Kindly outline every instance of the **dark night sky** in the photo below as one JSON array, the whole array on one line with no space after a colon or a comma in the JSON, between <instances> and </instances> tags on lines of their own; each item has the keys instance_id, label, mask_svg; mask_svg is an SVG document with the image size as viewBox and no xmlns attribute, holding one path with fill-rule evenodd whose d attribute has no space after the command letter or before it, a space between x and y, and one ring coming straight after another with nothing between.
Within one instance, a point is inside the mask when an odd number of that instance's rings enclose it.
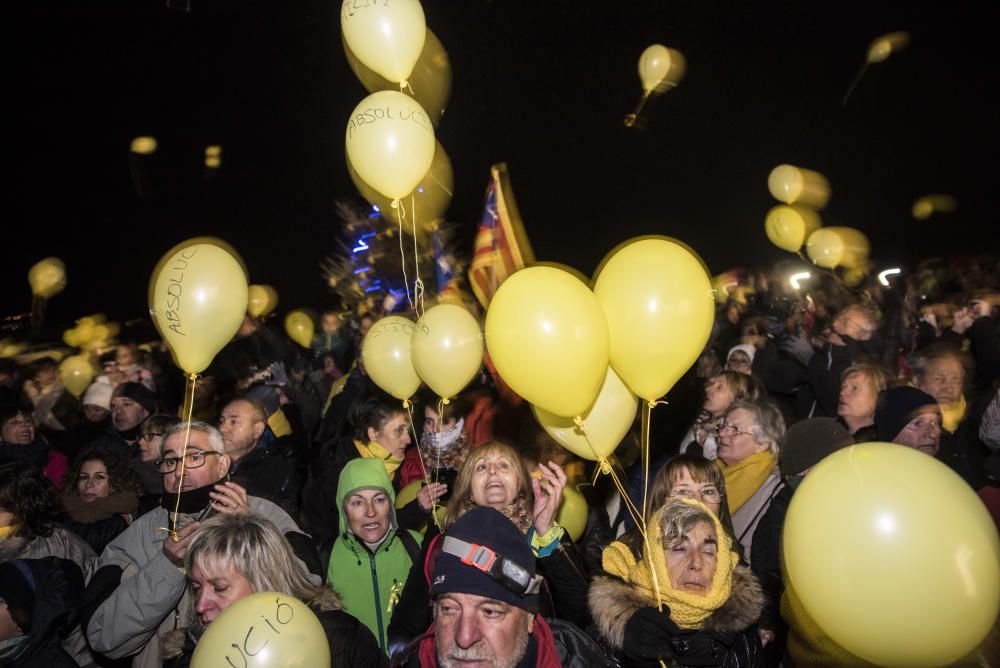
<instances>
[{"instance_id":1,"label":"dark night sky","mask_svg":"<svg viewBox=\"0 0 1000 668\"><path fill-rule=\"evenodd\" d=\"M447 218L463 223L471 240L492 162L508 161L515 192L538 259L562 262L590 274L608 249L633 235L670 234L694 246L715 273L735 265L768 264L784 256L763 234L763 216L774 203L766 189L767 172L778 163L792 162L827 174L834 191L823 222L857 227L869 235L877 263L996 249L997 39L1000 11L989 2L837 3L642 2L425 0L427 23L449 51L454 76L451 101L437 133L455 167L457 191ZM7 223L1 315L28 309L27 268L50 254L66 261L70 285L50 303L50 319L64 321L102 310L118 320L143 316L147 285L155 261L174 243L205 233L225 238L243 254L254 282L276 285L285 308L328 303L317 262L334 247L336 198L356 194L344 168L343 137L348 114L367 93L348 69L339 37L338 2L190 0L191 13L168 8L162 0L96 0L87 3L31 2L23 45L27 71L13 89L21 119L7 128L21 149L10 194L18 204ZM626 130L621 121L640 96L635 60L654 41L676 48L687 56L688 72L680 86L655 102L645 133ZM873 38L896 29L912 33L911 47L869 70L844 110L839 103ZM157 137L161 149L145 163L151 195L137 197L129 167L129 142L142 133ZM930 192L951 193L960 203L956 214L919 223L909 215L914 198ZM207 144L223 145L223 169L206 179L201 153Z\"/></svg>"}]
</instances>

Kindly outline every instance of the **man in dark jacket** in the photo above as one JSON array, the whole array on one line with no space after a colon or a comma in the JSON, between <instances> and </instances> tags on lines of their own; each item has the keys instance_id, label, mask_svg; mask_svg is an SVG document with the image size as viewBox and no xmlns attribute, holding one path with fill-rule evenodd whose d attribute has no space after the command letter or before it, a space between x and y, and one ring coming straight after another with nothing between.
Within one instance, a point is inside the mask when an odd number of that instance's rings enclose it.
<instances>
[{"instance_id":1,"label":"man in dark jacket","mask_svg":"<svg viewBox=\"0 0 1000 668\"><path fill-rule=\"evenodd\" d=\"M118 385L113 392L111 400L111 423L104 434L84 446L81 453L96 449L110 450L129 458L137 457L136 444L140 436L141 426L146 418L157 412L157 398L153 392L140 383L134 382L126 382Z\"/></svg>"},{"instance_id":2,"label":"man in dark jacket","mask_svg":"<svg viewBox=\"0 0 1000 668\"><path fill-rule=\"evenodd\" d=\"M223 438L226 454L233 460L229 472L230 479L245 488L249 495L266 499L280 506L294 517L298 509L299 486L296 481L290 464L263 441L268 429L266 409L258 402L248 399L237 399L226 405L221 413L219 430Z\"/></svg>"},{"instance_id":3,"label":"man in dark jacket","mask_svg":"<svg viewBox=\"0 0 1000 668\"><path fill-rule=\"evenodd\" d=\"M425 634L393 660L393 664L424 668L457 665L474 660L485 666L520 666L541 668L610 666L609 661L593 641L570 623L543 619L538 613L540 578L536 573L534 554L516 526L502 514L490 507L477 507L467 512L448 531L442 551L436 559L432 576L431 594L434 600L435 622Z\"/></svg>"}]
</instances>

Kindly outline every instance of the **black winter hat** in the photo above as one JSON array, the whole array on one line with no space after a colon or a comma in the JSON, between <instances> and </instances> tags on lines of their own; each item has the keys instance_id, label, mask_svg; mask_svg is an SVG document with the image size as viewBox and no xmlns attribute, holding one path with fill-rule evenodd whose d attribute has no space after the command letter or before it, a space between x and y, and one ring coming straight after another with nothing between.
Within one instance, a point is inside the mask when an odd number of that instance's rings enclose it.
<instances>
[{"instance_id":1,"label":"black winter hat","mask_svg":"<svg viewBox=\"0 0 1000 668\"><path fill-rule=\"evenodd\" d=\"M508 603L533 613L537 613L539 600L537 592L522 594L517 591L518 587L504 582L495 576L505 558L525 571L527 579L534 579L536 572L536 558L526 538L508 517L490 507L475 507L460 517L444 536L444 549L436 558L433 571L430 593L432 597L447 593L461 593L477 595ZM449 552L448 537L469 543L472 548L485 548L485 550L473 550L463 558ZM491 553L495 553L496 559L490 559Z\"/></svg>"},{"instance_id":2,"label":"black winter hat","mask_svg":"<svg viewBox=\"0 0 1000 668\"><path fill-rule=\"evenodd\" d=\"M939 406L933 396L915 387L902 386L881 391L878 397L874 418L879 440L886 442L892 442L893 440L922 407Z\"/></svg>"},{"instance_id":3,"label":"black winter hat","mask_svg":"<svg viewBox=\"0 0 1000 668\"><path fill-rule=\"evenodd\" d=\"M780 450L780 467L783 475L797 475L814 466L827 456L838 450L854 444L854 440L846 429L833 418L818 417L803 420L793 425L786 431L784 443Z\"/></svg>"},{"instance_id":4,"label":"black winter hat","mask_svg":"<svg viewBox=\"0 0 1000 668\"><path fill-rule=\"evenodd\" d=\"M135 382L126 382L117 386L113 394L112 399L120 397L131 399L147 410L150 415L157 413L157 399L155 393L148 389L145 385Z\"/></svg>"}]
</instances>

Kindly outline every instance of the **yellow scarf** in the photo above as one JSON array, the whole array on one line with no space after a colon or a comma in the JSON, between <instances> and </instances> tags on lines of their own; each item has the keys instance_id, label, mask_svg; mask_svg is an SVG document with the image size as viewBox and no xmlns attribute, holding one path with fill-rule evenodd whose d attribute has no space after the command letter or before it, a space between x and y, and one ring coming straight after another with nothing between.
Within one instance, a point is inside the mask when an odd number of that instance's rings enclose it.
<instances>
[{"instance_id":1,"label":"yellow scarf","mask_svg":"<svg viewBox=\"0 0 1000 668\"><path fill-rule=\"evenodd\" d=\"M0 539L4 539L15 534L18 529L19 529L20 525L9 525L4 527L0 527Z\"/></svg>"},{"instance_id":2,"label":"yellow scarf","mask_svg":"<svg viewBox=\"0 0 1000 668\"><path fill-rule=\"evenodd\" d=\"M738 562L738 558L731 548L731 540L714 514L698 501L691 499L679 499L684 502L702 508L713 521L718 543L717 565L710 591L704 596L673 588L668 574L660 526L666 506L662 507L653 514L647 524L648 530L656 534L655 538L650 534L650 549L646 550L642 560L637 562L631 550L621 542L615 541L606 548L602 556L602 566L607 573L617 576L640 591L651 600L657 600L657 588L660 601L669 607L671 620L681 627L690 629L699 628L708 617L728 600L731 592L732 573ZM653 571L657 578L654 586L652 575Z\"/></svg>"},{"instance_id":3,"label":"yellow scarf","mask_svg":"<svg viewBox=\"0 0 1000 668\"><path fill-rule=\"evenodd\" d=\"M395 457L379 444L373 441L364 444L359 441L355 440L354 443L358 451L363 458L374 458L382 460L390 480L394 480L395 473L403 463L404 459Z\"/></svg>"},{"instance_id":4,"label":"yellow scarf","mask_svg":"<svg viewBox=\"0 0 1000 668\"><path fill-rule=\"evenodd\" d=\"M730 513L735 514L761 487L775 466L775 457L768 449L748 457L728 467L721 459L716 459L716 464L723 474L725 480L726 496Z\"/></svg>"},{"instance_id":5,"label":"yellow scarf","mask_svg":"<svg viewBox=\"0 0 1000 668\"><path fill-rule=\"evenodd\" d=\"M964 418L967 410L967 404L964 395L960 395L959 401L955 403L947 405L940 405L942 416L942 425L945 430L951 433L954 433Z\"/></svg>"}]
</instances>

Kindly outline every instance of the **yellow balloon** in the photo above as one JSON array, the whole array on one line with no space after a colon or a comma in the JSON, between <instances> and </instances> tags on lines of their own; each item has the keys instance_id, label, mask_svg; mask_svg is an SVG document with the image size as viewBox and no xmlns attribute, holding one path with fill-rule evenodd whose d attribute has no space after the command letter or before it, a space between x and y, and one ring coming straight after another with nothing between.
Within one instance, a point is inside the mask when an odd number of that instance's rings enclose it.
<instances>
[{"instance_id":1,"label":"yellow balloon","mask_svg":"<svg viewBox=\"0 0 1000 668\"><path fill-rule=\"evenodd\" d=\"M963 657L984 639L1000 612L1000 539L988 511L972 489L944 464L914 449L888 443L866 443L835 452L810 472L792 498L783 532L784 565L795 591L809 616L837 643L854 654L879 665L943 666Z\"/></svg>"},{"instance_id":2,"label":"yellow balloon","mask_svg":"<svg viewBox=\"0 0 1000 668\"><path fill-rule=\"evenodd\" d=\"M587 525L588 515L588 506L584 497L571 483L563 488L563 496L556 517L556 521L570 536L575 541L579 541L583 535Z\"/></svg>"},{"instance_id":3,"label":"yellow balloon","mask_svg":"<svg viewBox=\"0 0 1000 668\"><path fill-rule=\"evenodd\" d=\"M346 43L359 60L376 73L393 82L405 82L410 75L423 49L426 33L425 15L419 0L394 0L390 2L359 2L355 0L343 0L341 11L341 26Z\"/></svg>"},{"instance_id":4,"label":"yellow balloon","mask_svg":"<svg viewBox=\"0 0 1000 668\"><path fill-rule=\"evenodd\" d=\"M450 204L454 187L454 175L452 165L449 157L440 143L435 141L435 150L431 166L413 191L400 200L407 216L402 230L406 233L412 233L412 224L416 223L418 235L432 232L435 225L439 224ZM391 207L391 199L382 195L362 180L348 160L348 169L349 175L363 197L370 203L378 207L383 217L398 225L400 221L399 210Z\"/></svg>"},{"instance_id":5,"label":"yellow balloon","mask_svg":"<svg viewBox=\"0 0 1000 668\"><path fill-rule=\"evenodd\" d=\"M668 88L677 85L683 77L686 66L684 56L678 51L666 47L660 44L654 44L646 48L638 60L638 70L644 93L662 92Z\"/></svg>"},{"instance_id":6,"label":"yellow balloon","mask_svg":"<svg viewBox=\"0 0 1000 668\"><path fill-rule=\"evenodd\" d=\"M768 188L773 197L788 204L802 204L817 210L821 209L829 202L830 192L830 187L826 177L817 172L788 164L783 164L774 168L768 176Z\"/></svg>"},{"instance_id":7,"label":"yellow balloon","mask_svg":"<svg viewBox=\"0 0 1000 668\"><path fill-rule=\"evenodd\" d=\"M217 668L227 666L238 666L248 668L329 668L331 660L329 643L322 624L310 608L292 596L273 592L260 592L242 598L225 610L211 622L198 642L191 661L192 668Z\"/></svg>"},{"instance_id":8,"label":"yellow balloon","mask_svg":"<svg viewBox=\"0 0 1000 668\"><path fill-rule=\"evenodd\" d=\"M595 460L609 456L621 442L632 426L638 406L638 399L613 370L608 366L605 379L594 403L582 417L583 425L578 427L573 418L558 416L536 406L532 406L535 417L545 430L562 446L584 459Z\"/></svg>"},{"instance_id":9,"label":"yellow balloon","mask_svg":"<svg viewBox=\"0 0 1000 668\"><path fill-rule=\"evenodd\" d=\"M311 346L315 330L312 318L304 310L295 310L288 313L285 318L285 326L286 332L290 338L302 347L307 349Z\"/></svg>"},{"instance_id":10,"label":"yellow balloon","mask_svg":"<svg viewBox=\"0 0 1000 668\"><path fill-rule=\"evenodd\" d=\"M28 274L28 281L34 295L46 299L50 298L63 290L67 282L64 263L59 258L50 257L42 260L31 267Z\"/></svg>"},{"instance_id":11,"label":"yellow balloon","mask_svg":"<svg viewBox=\"0 0 1000 668\"><path fill-rule=\"evenodd\" d=\"M87 357L80 355L74 355L64 358L59 366L60 379L64 386L76 397L81 396L94 379L94 369Z\"/></svg>"},{"instance_id":12,"label":"yellow balloon","mask_svg":"<svg viewBox=\"0 0 1000 668\"><path fill-rule=\"evenodd\" d=\"M906 47L910 39L909 33L902 31L887 34L875 39L871 44L867 53L867 59L869 63L876 63L885 61L893 52L897 52Z\"/></svg>"},{"instance_id":13,"label":"yellow balloon","mask_svg":"<svg viewBox=\"0 0 1000 668\"><path fill-rule=\"evenodd\" d=\"M400 199L415 189L431 167L435 150L434 130L427 114L414 99L397 91L379 91L362 100L353 111L346 130L346 158L360 178L381 194L392 199Z\"/></svg>"},{"instance_id":14,"label":"yellow balloon","mask_svg":"<svg viewBox=\"0 0 1000 668\"><path fill-rule=\"evenodd\" d=\"M427 310L418 321L411 338L411 351L413 367L420 379L441 398L451 398L458 394L477 374L482 364L484 347L482 331L478 322L465 308L451 304L439 304Z\"/></svg>"},{"instance_id":15,"label":"yellow balloon","mask_svg":"<svg viewBox=\"0 0 1000 668\"><path fill-rule=\"evenodd\" d=\"M431 30L427 29L423 48L408 80L412 95L428 113L433 125L437 127L445 111L450 96L452 81L452 71L449 57L441 42ZM382 77L362 63L352 51L343 37L342 42L346 58L350 67L369 93L381 90L399 90L399 84Z\"/></svg>"},{"instance_id":16,"label":"yellow balloon","mask_svg":"<svg viewBox=\"0 0 1000 668\"><path fill-rule=\"evenodd\" d=\"M857 267L867 260L870 247L867 237L859 231L849 227L825 227L815 231L808 237L806 248L809 258L818 266L831 269L838 266Z\"/></svg>"},{"instance_id":17,"label":"yellow balloon","mask_svg":"<svg viewBox=\"0 0 1000 668\"><path fill-rule=\"evenodd\" d=\"M635 395L652 402L665 394L698 358L708 340L714 318L715 302L709 276L700 257L684 244L668 237L652 236L626 241L606 256L595 275L594 292L607 318L610 335L610 364Z\"/></svg>"},{"instance_id":18,"label":"yellow balloon","mask_svg":"<svg viewBox=\"0 0 1000 668\"><path fill-rule=\"evenodd\" d=\"M605 318L594 295L584 282L569 272L552 266L533 266L516 272L502 283L490 303L485 324L486 341L491 359L503 380L518 394L532 404L559 416L581 416L592 405L605 378L608 361L608 333Z\"/></svg>"},{"instance_id":19,"label":"yellow balloon","mask_svg":"<svg viewBox=\"0 0 1000 668\"><path fill-rule=\"evenodd\" d=\"M790 252L798 252L810 234L821 226L820 218L816 212L803 206L787 205L780 205L771 209L768 213L765 220L765 231L769 240L777 247Z\"/></svg>"},{"instance_id":20,"label":"yellow balloon","mask_svg":"<svg viewBox=\"0 0 1000 668\"><path fill-rule=\"evenodd\" d=\"M76 328L72 328L64 331L63 336L63 341L68 345L72 347L79 347L82 343Z\"/></svg>"},{"instance_id":21,"label":"yellow balloon","mask_svg":"<svg viewBox=\"0 0 1000 668\"><path fill-rule=\"evenodd\" d=\"M915 219L920 220L926 220L934 213L950 213L955 211L957 207L957 203L954 197L946 194L934 194L922 196L916 200L912 208L912 214Z\"/></svg>"},{"instance_id":22,"label":"yellow balloon","mask_svg":"<svg viewBox=\"0 0 1000 668\"><path fill-rule=\"evenodd\" d=\"M371 380L380 388L398 399L408 400L420 386L421 380L414 368L412 361L411 344L416 327L415 323L401 316L389 316L381 319L374 324L364 338L361 351L365 371Z\"/></svg>"},{"instance_id":23,"label":"yellow balloon","mask_svg":"<svg viewBox=\"0 0 1000 668\"><path fill-rule=\"evenodd\" d=\"M271 285L255 285L249 285L248 292L248 313L254 317L260 317L265 316L272 312L276 307L278 302L278 296L276 291Z\"/></svg>"},{"instance_id":24,"label":"yellow balloon","mask_svg":"<svg viewBox=\"0 0 1000 668\"><path fill-rule=\"evenodd\" d=\"M248 290L246 274L241 261L225 243L207 238L197 238L176 246L162 257L151 277L149 303L153 322L170 349L176 365L188 374L199 373L207 368L216 355L236 334L245 316Z\"/></svg>"}]
</instances>

